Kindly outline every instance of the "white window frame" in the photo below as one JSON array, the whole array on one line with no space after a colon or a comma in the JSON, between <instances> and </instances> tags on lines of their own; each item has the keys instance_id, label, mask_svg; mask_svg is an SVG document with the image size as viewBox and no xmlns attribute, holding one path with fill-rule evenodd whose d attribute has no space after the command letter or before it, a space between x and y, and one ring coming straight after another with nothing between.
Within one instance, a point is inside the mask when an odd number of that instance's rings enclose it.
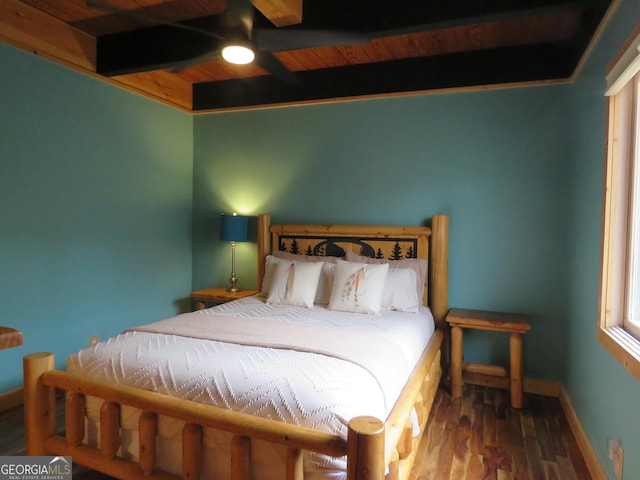
<instances>
[{"instance_id":1,"label":"white window frame","mask_svg":"<svg viewBox=\"0 0 640 480\"><path fill-rule=\"evenodd\" d=\"M606 95L608 99L607 142L604 193L600 297L598 339L616 359L636 377L640 380L640 318L633 314L634 310L640 314L640 293L636 296L632 295L633 290L640 291L637 283L640 279L640 73L640 24L622 47L607 70L607 86Z\"/></svg>"}]
</instances>

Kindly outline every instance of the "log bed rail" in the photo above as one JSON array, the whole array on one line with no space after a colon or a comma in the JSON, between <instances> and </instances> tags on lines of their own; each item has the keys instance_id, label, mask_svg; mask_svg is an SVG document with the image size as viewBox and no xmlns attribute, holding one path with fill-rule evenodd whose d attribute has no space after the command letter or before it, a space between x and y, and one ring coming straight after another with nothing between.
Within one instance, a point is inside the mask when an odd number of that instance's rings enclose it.
<instances>
[{"instance_id":1,"label":"log bed rail","mask_svg":"<svg viewBox=\"0 0 640 480\"><path fill-rule=\"evenodd\" d=\"M257 439L285 446L287 454L285 462L286 480L303 480L303 450L336 457L347 456L347 480L398 480L408 478L420 439L413 437L412 408L417 414L421 433L424 429L442 373L441 367L447 297L447 251L448 217L435 215L430 260L429 298L437 329L385 422L372 417L356 417L350 421L346 440L337 435L266 419L144 390L92 379L85 376L56 370L53 353L44 352L27 355L23 361L27 455L68 455L82 465L121 479L177 480L197 480L200 476L204 456L203 429L209 428L231 433L231 480L250 480L251 476L251 441ZM181 420L185 423L182 433L182 475L169 474L156 468L156 445L159 415ZM137 408L141 411L138 422L139 449L138 460L118 457L121 439L120 412L124 405ZM83 445L87 396L101 398L99 447ZM56 422L56 389L66 393L64 434L58 436ZM264 217L260 229L268 230L268 216L265 229Z\"/></svg>"}]
</instances>

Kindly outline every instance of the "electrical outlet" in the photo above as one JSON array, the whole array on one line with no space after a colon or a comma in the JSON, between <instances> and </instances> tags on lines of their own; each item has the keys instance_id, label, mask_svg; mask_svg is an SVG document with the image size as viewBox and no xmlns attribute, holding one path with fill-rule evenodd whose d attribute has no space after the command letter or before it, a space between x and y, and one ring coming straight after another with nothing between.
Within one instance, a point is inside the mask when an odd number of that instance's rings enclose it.
<instances>
[{"instance_id":1,"label":"electrical outlet","mask_svg":"<svg viewBox=\"0 0 640 480\"><path fill-rule=\"evenodd\" d=\"M622 480L623 470L623 463L624 453L620 442L621 441L609 438L608 443L609 458L613 461L614 465L614 470L617 480Z\"/></svg>"},{"instance_id":2,"label":"electrical outlet","mask_svg":"<svg viewBox=\"0 0 640 480\"><path fill-rule=\"evenodd\" d=\"M89 337L88 344L90 346L92 346L98 343L99 341L99 336L97 335L93 335Z\"/></svg>"}]
</instances>

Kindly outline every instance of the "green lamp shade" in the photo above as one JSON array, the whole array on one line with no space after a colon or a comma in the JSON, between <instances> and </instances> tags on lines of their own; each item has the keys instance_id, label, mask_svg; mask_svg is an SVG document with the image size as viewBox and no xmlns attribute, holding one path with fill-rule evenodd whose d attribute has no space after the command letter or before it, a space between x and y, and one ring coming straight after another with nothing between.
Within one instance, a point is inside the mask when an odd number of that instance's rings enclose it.
<instances>
[{"instance_id":1,"label":"green lamp shade","mask_svg":"<svg viewBox=\"0 0 640 480\"><path fill-rule=\"evenodd\" d=\"M231 242L247 242L248 221L248 216L232 215L228 215L222 214L221 231L221 240Z\"/></svg>"}]
</instances>

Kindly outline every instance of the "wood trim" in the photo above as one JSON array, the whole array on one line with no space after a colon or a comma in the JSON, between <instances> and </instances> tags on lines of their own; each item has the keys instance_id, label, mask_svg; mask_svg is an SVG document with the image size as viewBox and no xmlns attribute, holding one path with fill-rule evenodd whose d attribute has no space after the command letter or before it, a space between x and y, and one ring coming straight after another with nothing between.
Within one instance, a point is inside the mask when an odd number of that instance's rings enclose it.
<instances>
[{"instance_id":1,"label":"wood trim","mask_svg":"<svg viewBox=\"0 0 640 480\"><path fill-rule=\"evenodd\" d=\"M562 387L561 383L557 381L535 379L524 377L523 388L524 392L534 394L558 398Z\"/></svg>"},{"instance_id":2,"label":"wood trim","mask_svg":"<svg viewBox=\"0 0 640 480\"><path fill-rule=\"evenodd\" d=\"M588 469L591 475L594 480L607 480L608 477L581 423L578 415L573 406L567 393L564 388L560 385L559 399L562 407L571 429L576 439L579 448L584 458Z\"/></svg>"},{"instance_id":3,"label":"wood trim","mask_svg":"<svg viewBox=\"0 0 640 480\"><path fill-rule=\"evenodd\" d=\"M225 107L221 108L205 108L198 110L189 110L194 115L207 115L221 113L237 112L281 108L285 107L319 105L329 104L343 102L368 101L368 100L398 98L429 95L436 95L456 93L465 93L501 89L524 88L559 85L566 85L572 83L572 79L559 78L559 79L512 82L500 84L491 84L474 86L437 88L432 89L378 94L370 94L354 96L334 97L322 99L302 101L296 101L258 105Z\"/></svg>"},{"instance_id":4,"label":"wood trim","mask_svg":"<svg viewBox=\"0 0 640 480\"><path fill-rule=\"evenodd\" d=\"M640 25L639 23L629 35L624 42L614 55L612 59L607 66L605 72L607 74L609 74L620 60L631 44L637 37L640 33ZM615 5L616 7L620 0L616 0Z\"/></svg>"},{"instance_id":5,"label":"wood trim","mask_svg":"<svg viewBox=\"0 0 640 480\"><path fill-rule=\"evenodd\" d=\"M588 44L573 72L569 79L569 83L574 83L582 71L590 56L595 47L599 42L603 32L615 12L620 4L620 0L614 0L611 4L600 21L600 22L594 34Z\"/></svg>"},{"instance_id":6,"label":"wood trim","mask_svg":"<svg viewBox=\"0 0 640 480\"><path fill-rule=\"evenodd\" d=\"M640 380L640 342L622 328L617 326L607 328L600 327L597 334L598 340L616 360L636 378Z\"/></svg>"},{"instance_id":7,"label":"wood trim","mask_svg":"<svg viewBox=\"0 0 640 480\"><path fill-rule=\"evenodd\" d=\"M96 59L96 51L95 38L19 0L3 0L0 4L0 38L10 44L22 49L82 71L94 72Z\"/></svg>"},{"instance_id":8,"label":"wood trim","mask_svg":"<svg viewBox=\"0 0 640 480\"><path fill-rule=\"evenodd\" d=\"M24 404L24 391L23 386L15 389L0 393L0 411L4 411Z\"/></svg>"},{"instance_id":9,"label":"wood trim","mask_svg":"<svg viewBox=\"0 0 640 480\"><path fill-rule=\"evenodd\" d=\"M627 179L633 178L633 169L631 133L636 127L633 121L635 114L635 107L628 105L636 103L631 100L635 89L628 85L609 97L607 103L607 124L603 186L602 220L598 317L597 339L614 358L636 378L640 380L640 341L625 331L623 324L625 297L628 288L626 284L627 266L631 263L628 258L629 200L631 187ZM637 37L640 27L638 25L614 56L606 71L610 73L629 46Z\"/></svg>"}]
</instances>

